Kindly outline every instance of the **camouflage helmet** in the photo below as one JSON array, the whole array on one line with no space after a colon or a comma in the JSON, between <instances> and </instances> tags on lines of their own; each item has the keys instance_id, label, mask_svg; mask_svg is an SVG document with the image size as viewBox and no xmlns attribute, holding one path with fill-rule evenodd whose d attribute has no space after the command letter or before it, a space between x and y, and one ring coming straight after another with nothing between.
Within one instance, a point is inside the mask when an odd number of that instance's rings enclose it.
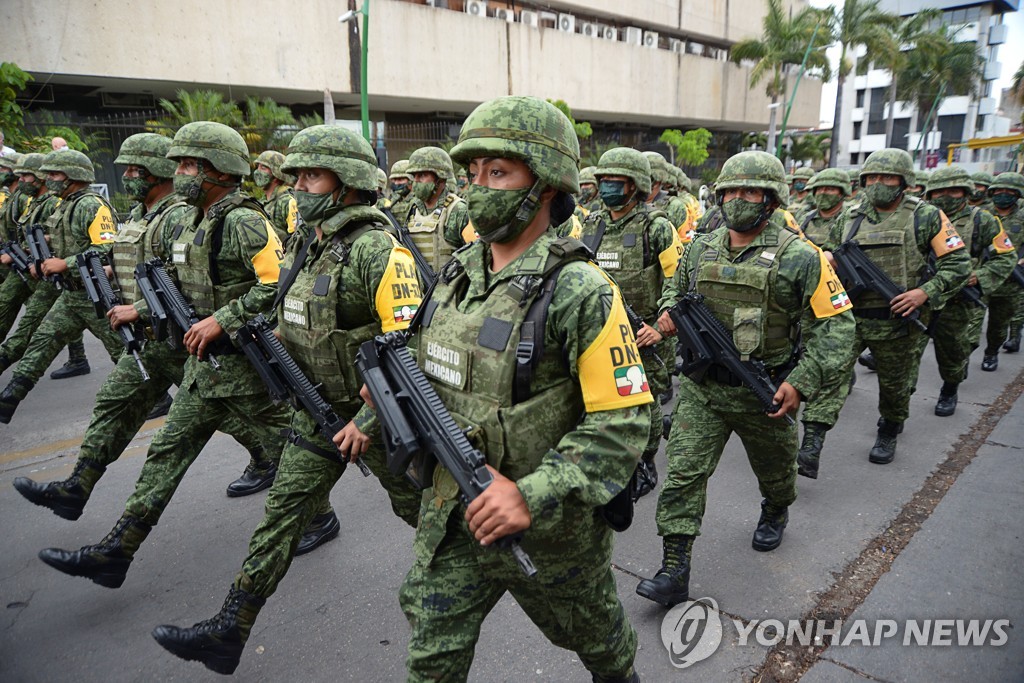
<instances>
[{"instance_id":1,"label":"camouflage helmet","mask_svg":"<svg viewBox=\"0 0 1024 683\"><path fill-rule=\"evenodd\" d=\"M793 171L792 177L794 181L800 179L809 180L815 176L815 172L810 166L801 166Z\"/></svg>"},{"instance_id":2,"label":"camouflage helmet","mask_svg":"<svg viewBox=\"0 0 1024 683\"><path fill-rule=\"evenodd\" d=\"M915 174L915 184L920 186L923 188L927 186L931 173L927 171L917 171Z\"/></svg>"},{"instance_id":3,"label":"camouflage helmet","mask_svg":"<svg viewBox=\"0 0 1024 683\"><path fill-rule=\"evenodd\" d=\"M815 174L806 187L807 191L812 191L816 188L821 187L833 187L840 188L844 196L849 196L851 180L847 171L835 168L827 168Z\"/></svg>"},{"instance_id":4,"label":"camouflage helmet","mask_svg":"<svg viewBox=\"0 0 1024 683\"><path fill-rule=\"evenodd\" d=\"M139 133L126 138L120 148L118 156L114 160L114 164L133 165L144 167L151 175L159 178L168 179L175 175L177 164L166 156L171 146L171 139L165 136L153 133Z\"/></svg>"},{"instance_id":5,"label":"camouflage helmet","mask_svg":"<svg viewBox=\"0 0 1024 683\"><path fill-rule=\"evenodd\" d=\"M721 195L725 190L744 187L765 189L773 192L781 208L788 206L789 188L785 181L786 174L781 161L772 154L758 150L741 152L729 158L724 164L716 182L715 189L716 195Z\"/></svg>"},{"instance_id":6,"label":"camouflage helmet","mask_svg":"<svg viewBox=\"0 0 1024 683\"><path fill-rule=\"evenodd\" d=\"M269 168L273 176L285 184L292 185L296 182L295 176L286 173L281 169L286 157L280 152L272 150L267 150L258 155L253 164L254 167L261 164Z\"/></svg>"},{"instance_id":7,"label":"camouflage helmet","mask_svg":"<svg viewBox=\"0 0 1024 683\"><path fill-rule=\"evenodd\" d=\"M994 183L994 178L992 174L985 172L977 172L970 175L972 184L984 185L985 187L989 187Z\"/></svg>"},{"instance_id":8,"label":"camouflage helmet","mask_svg":"<svg viewBox=\"0 0 1024 683\"><path fill-rule=\"evenodd\" d=\"M292 140L288 148L285 162L281 170L286 172L304 168L322 168L332 171L346 187L376 192L378 186L377 171L377 160L372 147L360 134L337 125L315 125L299 132Z\"/></svg>"},{"instance_id":9,"label":"camouflage helmet","mask_svg":"<svg viewBox=\"0 0 1024 683\"><path fill-rule=\"evenodd\" d=\"M939 168L931 173L926 189L926 195L936 190L951 188L961 188L968 194L974 191L974 182L970 174L961 166L953 164Z\"/></svg>"},{"instance_id":10,"label":"camouflage helmet","mask_svg":"<svg viewBox=\"0 0 1024 683\"><path fill-rule=\"evenodd\" d=\"M39 177L41 174L40 170L46 155L39 153L28 153L21 156L20 163L13 169L16 174L30 173Z\"/></svg>"},{"instance_id":11,"label":"camouflage helmet","mask_svg":"<svg viewBox=\"0 0 1024 683\"><path fill-rule=\"evenodd\" d=\"M909 186L916 184L916 174L912 158L907 151L895 148L885 148L871 153L864 163L859 174L859 183L863 188L866 175L873 174L883 174L896 175L902 177L905 184Z\"/></svg>"},{"instance_id":12,"label":"camouflage helmet","mask_svg":"<svg viewBox=\"0 0 1024 683\"><path fill-rule=\"evenodd\" d=\"M245 177L250 174L249 151L244 139L238 132L226 125L217 122L202 121L185 124L176 133L166 157L170 159L179 160L186 157L207 160L218 172Z\"/></svg>"},{"instance_id":13,"label":"camouflage helmet","mask_svg":"<svg viewBox=\"0 0 1024 683\"><path fill-rule=\"evenodd\" d=\"M693 190L691 180L681 168L674 167L677 178L677 187L681 190L692 194Z\"/></svg>"},{"instance_id":14,"label":"camouflage helmet","mask_svg":"<svg viewBox=\"0 0 1024 683\"><path fill-rule=\"evenodd\" d=\"M436 174L439 180L454 180L454 169L451 156L440 147L420 147L412 153L409 158L406 173L410 175L425 172L432 172Z\"/></svg>"},{"instance_id":15,"label":"camouflage helmet","mask_svg":"<svg viewBox=\"0 0 1024 683\"><path fill-rule=\"evenodd\" d=\"M65 148L60 150L51 152L45 155L44 160L39 170L43 172L62 172L71 180L79 182L92 183L95 179L94 167L90 159L83 153L69 148Z\"/></svg>"},{"instance_id":16,"label":"camouflage helmet","mask_svg":"<svg viewBox=\"0 0 1024 683\"><path fill-rule=\"evenodd\" d=\"M411 175L407 172L408 164L408 160L400 160L395 162L391 167L391 170L389 175L389 179L400 178L406 178L411 182L413 179Z\"/></svg>"},{"instance_id":17,"label":"camouflage helmet","mask_svg":"<svg viewBox=\"0 0 1024 683\"><path fill-rule=\"evenodd\" d=\"M1004 172L995 177L989 189L990 196L995 190L1004 189L1014 190L1024 196L1024 175L1016 172Z\"/></svg>"},{"instance_id":18,"label":"camouflage helmet","mask_svg":"<svg viewBox=\"0 0 1024 683\"><path fill-rule=\"evenodd\" d=\"M382 169L378 168L376 169L377 183L377 187L378 191L383 191L387 187L388 183L388 174Z\"/></svg>"},{"instance_id":19,"label":"camouflage helmet","mask_svg":"<svg viewBox=\"0 0 1024 683\"><path fill-rule=\"evenodd\" d=\"M595 168L594 166L589 166L584 168L580 171L579 178L580 184L587 183L596 185L597 181L594 174Z\"/></svg>"},{"instance_id":20,"label":"camouflage helmet","mask_svg":"<svg viewBox=\"0 0 1024 683\"><path fill-rule=\"evenodd\" d=\"M0 167L5 168L10 168L13 172L20 163L21 163L23 155L16 152L11 152L11 153L0 155Z\"/></svg>"},{"instance_id":21,"label":"camouflage helmet","mask_svg":"<svg viewBox=\"0 0 1024 683\"><path fill-rule=\"evenodd\" d=\"M657 152L651 151L646 151L642 153L648 159L651 169L652 184L656 182L667 184L673 180L669 165L664 156Z\"/></svg>"},{"instance_id":22,"label":"camouflage helmet","mask_svg":"<svg viewBox=\"0 0 1024 683\"><path fill-rule=\"evenodd\" d=\"M792 174L786 174L785 177L785 181L787 185L792 185L792 184L794 180L794 175Z\"/></svg>"},{"instance_id":23,"label":"camouflage helmet","mask_svg":"<svg viewBox=\"0 0 1024 683\"><path fill-rule=\"evenodd\" d=\"M569 194L579 194L579 142L570 120L552 104L536 97L522 96L507 96L493 99L478 106L467 118L460 133L458 144L452 150L452 158L467 167L472 159L486 156L517 159L523 161L537 178L550 187Z\"/></svg>"},{"instance_id":24,"label":"camouflage helmet","mask_svg":"<svg viewBox=\"0 0 1024 683\"><path fill-rule=\"evenodd\" d=\"M594 174L599 179L603 176L623 176L632 179L642 194L647 195L651 193L651 165L647 157L642 153L634 149L626 147L619 147L608 150L601 156Z\"/></svg>"}]
</instances>

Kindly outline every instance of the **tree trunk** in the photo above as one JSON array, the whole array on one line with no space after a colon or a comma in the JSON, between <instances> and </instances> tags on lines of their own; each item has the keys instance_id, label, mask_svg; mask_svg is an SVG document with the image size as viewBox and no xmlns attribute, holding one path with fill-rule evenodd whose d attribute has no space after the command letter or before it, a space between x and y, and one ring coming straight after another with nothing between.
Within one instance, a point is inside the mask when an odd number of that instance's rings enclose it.
<instances>
[{"instance_id":1,"label":"tree trunk","mask_svg":"<svg viewBox=\"0 0 1024 683\"><path fill-rule=\"evenodd\" d=\"M843 94L846 77L843 72L846 50L845 44L842 50L837 80L837 90L831 141L829 155L828 167L832 168L836 167L838 160L840 131L842 120L843 98Z\"/></svg>"},{"instance_id":2,"label":"tree trunk","mask_svg":"<svg viewBox=\"0 0 1024 683\"><path fill-rule=\"evenodd\" d=\"M776 115L778 107L773 105L770 109L769 130L766 146L766 150L769 153L774 155L776 152ZM778 95L773 95L772 100L772 104L775 105L778 103Z\"/></svg>"},{"instance_id":3,"label":"tree trunk","mask_svg":"<svg viewBox=\"0 0 1024 683\"><path fill-rule=\"evenodd\" d=\"M892 81L889 94L889 111L886 123L886 147L890 148L895 146L893 141L896 99L897 77L894 71L892 73Z\"/></svg>"}]
</instances>

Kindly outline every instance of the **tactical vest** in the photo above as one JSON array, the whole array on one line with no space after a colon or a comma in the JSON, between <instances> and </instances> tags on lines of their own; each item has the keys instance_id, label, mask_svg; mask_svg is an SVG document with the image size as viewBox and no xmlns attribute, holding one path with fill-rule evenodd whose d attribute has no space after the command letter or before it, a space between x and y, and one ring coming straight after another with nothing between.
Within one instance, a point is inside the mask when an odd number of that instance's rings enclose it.
<instances>
[{"instance_id":1,"label":"tactical vest","mask_svg":"<svg viewBox=\"0 0 1024 683\"><path fill-rule=\"evenodd\" d=\"M546 348L534 371L534 377L557 378L549 385L526 396L516 396L516 369L526 356L521 341L531 333L542 339L546 331L523 325L547 278L568 262L588 259L588 253L577 240L555 239L546 260L537 257L521 264L518 276L492 290L485 302L474 306L474 313L462 313L458 306L469 284L457 251L453 260L442 270L431 299L427 302L418 335L418 362L437 389L437 393L460 425L471 427L470 438L485 453L488 463L514 481L537 469L544 455L577 425L584 413L581 390L566 367L561 348Z\"/></svg>"},{"instance_id":2,"label":"tactical vest","mask_svg":"<svg viewBox=\"0 0 1024 683\"><path fill-rule=\"evenodd\" d=\"M843 237L844 241L855 239L868 256L899 286L906 290L917 288L925 274L928 263L917 247L917 211L924 204L911 198L905 198L898 209L886 215L879 224L870 224L863 213L856 214L848 231ZM890 309L890 302L871 290L865 290L854 299L854 309Z\"/></svg>"},{"instance_id":3,"label":"tactical vest","mask_svg":"<svg viewBox=\"0 0 1024 683\"><path fill-rule=\"evenodd\" d=\"M286 347L300 368L329 403L333 404L357 401L362 382L355 368L355 357L360 345L381 332L379 323L373 322L351 329L339 312L338 290L344 280L352 246L360 237L373 230L387 231L378 221L379 214L368 207L351 207L339 214L341 221L338 231L331 234L319 258L313 262L307 258L284 297L278 309L279 331ZM285 282L289 273L282 269L281 282Z\"/></svg>"},{"instance_id":4,"label":"tactical vest","mask_svg":"<svg viewBox=\"0 0 1024 683\"><path fill-rule=\"evenodd\" d=\"M220 281L216 260L220 250L225 219L233 210L244 207L255 211L269 221L261 204L236 192L210 208L205 218L195 230L186 234L176 231L172 245L172 262L175 266L181 292L192 303L199 318L207 317L253 288L254 280L225 284Z\"/></svg>"},{"instance_id":5,"label":"tactical vest","mask_svg":"<svg viewBox=\"0 0 1024 683\"><path fill-rule=\"evenodd\" d=\"M131 305L141 299L134 276L134 270L136 266L155 256L163 256L160 242L163 219L170 210L188 205L181 200L169 204L159 209L145 214L140 220L127 223L116 235L110 253L112 266L121 294L122 304Z\"/></svg>"},{"instance_id":6,"label":"tactical vest","mask_svg":"<svg viewBox=\"0 0 1024 683\"><path fill-rule=\"evenodd\" d=\"M1004 229L1017 251L1018 258L1024 258L1024 210L1017 210L1004 217L997 216L1001 222Z\"/></svg>"},{"instance_id":7,"label":"tactical vest","mask_svg":"<svg viewBox=\"0 0 1024 683\"><path fill-rule=\"evenodd\" d=\"M964 242L965 248L971 256L972 269L977 268L986 254L986 245L980 239L980 231L982 215L982 210L976 207L970 207L969 211L958 216L956 220L951 222ZM968 223L972 225L971 231L966 230Z\"/></svg>"},{"instance_id":8,"label":"tactical vest","mask_svg":"<svg viewBox=\"0 0 1024 683\"><path fill-rule=\"evenodd\" d=\"M835 214L832 219L828 219L821 217L817 209L812 209L805 217L800 227L806 238L820 248L828 239L830 228L835 219L840 213Z\"/></svg>"},{"instance_id":9,"label":"tactical vest","mask_svg":"<svg viewBox=\"0 0 1024 683\"><path fill-rule=\"evenodd\" d=\"M87 235L84 243L75 242L71 229L71 222L73 218L75 209L84 198L92 196L100 200L100 204L106 204L102 197L87 189L82 189L63 199L57 207L44 223L46 232L50 237L50 247L55 257L63 259L81 253L89 248L90 243Z\"/></svg>"},{"instance_id":10,"label":"tactical vest","mask_svg":"<svg viewBox=\"0 0 1024 683\"><path fill-rule=\"evenodd\" d=\"M453 206L462 201L458 196L453 193L449 192L441 202L429 213L420 213L418 209L413 212L408 221L408 229L414 244L435 272L439 270L451 257L454 251L452 247L444 238L444 227L447 223Z\"/></svg>"},{"instance_id":11,"label":"tactical vest","mask_svg":"<svg viewBox=\"0 0 1024 683\"><path fill-rule=\"evenodd\" d=\"M691 289L705 296L705 302L717 318L731 333L737 349L742 356L758 358L770 368L786 365L792 358L799 334L798 326L799 318L791 322L791 314L779 305L776 298L776 283L779 266L785 250L800 239L796 234L782 229L764 236L768 244L759 250L750 248L737 261L731 261L727 243L720 248L708 241L701 242L702 250L697 256L696 273L690 277Z\"/></svg>"},{"instance_id":12,"label":"tactical vest","mask_svg":"<svg viewBox=\"0 0 1024 683\"><path fill-rule=\"evenodd\" d=\"M597 256L597 262L616 282L624 299L638 315L648 321L657 314L664 278L664 274L657 254L653 253L650 243L650 226L657 217L666 217L662 211L648 211L641 209L620 226L621 232L609 235L603 229L604 216L596 222L590 221L584 226L582 240Z\"/></svg>"}]
</instances>

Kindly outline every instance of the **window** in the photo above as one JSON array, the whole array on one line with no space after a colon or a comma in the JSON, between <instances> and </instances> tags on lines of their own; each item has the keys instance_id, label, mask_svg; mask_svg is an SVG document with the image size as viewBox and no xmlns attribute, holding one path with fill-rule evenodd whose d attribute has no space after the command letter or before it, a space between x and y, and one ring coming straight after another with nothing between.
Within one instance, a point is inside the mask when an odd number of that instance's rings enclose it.
<instances>
[{"instance_id":1,"label":"window","mask_svg":"<svg viewBox=\"0 0 1024 683\"><path fill-rule=\"evenodd\" d=\"M910 118L898 118L894 120L892 146L898 148L907 149L909 143L909 139L908 135L910 127Z\"/></svg>"},{"instance_id":2,"label":"window","mask_svg":"<svg viewBox=\"0 0 1024 683\"><path fill-rule=\"evenodd\" d=\"M860 139L862 136L862 122L855 122L853 126L853 139Z\"/></svg>"},{"instance_id":3,"label":"window","mask_svg":"<svg viewBox=\"0 0 1024 683\"><path fill-rule=\"evenodd\" d=\"M855 107L860 108L864 107L865 95L865 89L858 89L856 92L856 98Z\"/></svg>"},{"instance_id":4,"label":"window","mask_svg":"<svg viewBox=\"0 0 1024 683\"><path fill-rule=\"evenodd\" d=\"M869 109L867 113L867 119L868 123L867 130L868 135L884 134L885 130L885 106L887 102L887 87L880 87L871 89Z\"/></svg>"}]
</instances>

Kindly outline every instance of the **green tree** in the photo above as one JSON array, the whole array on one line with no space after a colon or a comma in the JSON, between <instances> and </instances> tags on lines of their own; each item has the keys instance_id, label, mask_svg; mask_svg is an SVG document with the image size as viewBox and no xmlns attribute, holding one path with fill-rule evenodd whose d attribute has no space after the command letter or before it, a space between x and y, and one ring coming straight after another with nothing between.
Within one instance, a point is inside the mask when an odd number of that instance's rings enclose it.
<instances>
[{"instance_id":1,"label":"green tree","mask_svg":"<svg viewBox=\"0 0 1024 683\"><path fill-rule=\"evenodd\" d=\"M10 145L19 146L23 132L23 111L16 101L17 96L33 78L31 75L19 68L16 64L9 62L2 62L0 66L0 128L4 133Z\"/></svg>"},{"instance_id":2,"label":"green tree","mask_svg":"<svg viewBox=\"0 0 1024 683\"><path fill-rule=\"evenodd\" d=\"M767 0L767 11L762 23L763 31L761 38L743 40L733 45L730 51L730 60L738 64L746 61L755 62L750 74L749 84L752 89L763 80L766 84L765 91L771 101L769 124L768 151L775 151L777 106L786 98L787 77L792 66L801 64L810 44L811 48L807 58L807 68L818 70L826 80L831 77L830 64L825 52L825 41L818 38L812 46L811 41L817 27L829 20L821 10L805 7L792 17L783 8L782 0Z\"/></svg>"},{"instance_id":3,"label":"green tree","mask_svg":"<svg viewBox=\"0 0 1024 683\"><path fill-rule=\"evenodd\" d=\"M578 138L582 140L590 137L593 133L590 122L577 122L573 116L570 106L564 100L552 100L548 99L547 101L552 104L566 115L573 125Z\"/></svg>"},{"instance_id":4,"label":"green tree","mask_svg":"<svg viewBox=\"0 0 1024 683\"><path fill-rule=\"evenodd\" d=\"M712 134L707 129L699 128L682 133L679 129L665 129L658 140L666 143L670 152L670 163L674 164L679 163L694 166L698 166L704 163L709 157L708 147L712 140Z\"/></svg>"},{"instance_id":5,"label":"green tree","mask_svg":"<svg viewBox=\"0 0 1024 683\"><path fill-rule=\"evenodd\" d=\"M22 152L49 153L52 149L51 143L54 137L64 138L69 148L93 155L111 152L109 136L102 130L87 132L85 128L77 126L64 120L59 120L51 111L42 110L32 113L32 121L24 126L23 133L19 144Z\"/></svg>"},{"instance_id":6,"label":"green tree","mask_svg":"<svg viewBox=\"0 0 1024 683\"><path fill-rule=\"evenodd\" d=\"M830 24L832 31L832 42L839 45L841 49L840 62L837 71L837 84L838 88L835 109L833 129L838 130L841 124L844 88L845 81L852 69L853 63L848 56L849 52L859 46L866 46L870 55L891 48L893 41L891 29L898 21L897 17L878 8L878 0L844 0L841 7L833 4ZM832 137L829 159L829 166L835 166L838 156L838 135Z\"/></svg>"},{"instance_id":7,"label":"green tree","mask_svg":"<svg viewBox=\"0 0 1024 683\"><path fill-rule=\"evenodd\" d=\"M226 101L220 92L208 90L199 90L193 91L177 90L175 102L161 98L158 105L168 114L159 121L155 122L156 132L171 135L179 128L187 123L198 121L212 121L222 123L237 128L242 126L244 119L242 112L234 102Z\"/></svg>"},{"instance_id":8,"label":"green tree","mask_svg":"<svg viewBox=\"0 0 1024 683\"><path fill-rule=\"evenodd\" d=\"M806 162L813 166L824 161L830 153L830 146L832 135L828 133L809 134L792 137L792 141L786 156L795 161Z\"/></svg>"},{"instance_id":9,"label":"green tree","mask_svg":"<svg viewBox=\"0 0 1024 683\"><path fill-rule=\"evenodd\" d=\"M277 103L269 97L261 99L251 96L246 99L244 123L239 130L251 151L257 154L269 148L283 152L294 133L297 122L290 109Z\"/></svg>"},{"instance_id":10,"label":"green tree","mask_svg":"<svg viewBox=\"0 0 1024 683\"><path fill-rule=\"evenodd\" d=\"M939 48L935 41L943 39L929 27L931 22L943 15L940 9L926 9L908 17L901 18L892 29L888 44L882 45L872 53L872 61L877 65L888 70L893 81L888 90L889 106L886 124L886 147L894 146L893 134L897 99L898 83L909 63L909 48L916 47L931 50Z\"/></svg>"}]
</instances>

